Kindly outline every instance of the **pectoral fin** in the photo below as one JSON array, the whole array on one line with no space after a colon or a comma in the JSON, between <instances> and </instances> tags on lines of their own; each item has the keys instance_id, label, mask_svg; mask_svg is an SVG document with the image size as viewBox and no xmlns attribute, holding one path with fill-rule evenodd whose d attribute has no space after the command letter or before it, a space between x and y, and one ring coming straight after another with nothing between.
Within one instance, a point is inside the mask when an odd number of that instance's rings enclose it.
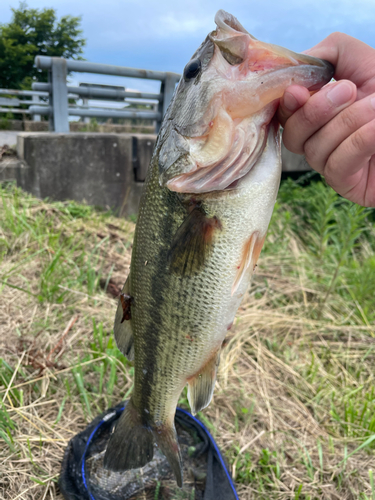
<instances>
[{"instance_id":1,"label":"pectoral fin","mask_svg":"<svg viewBox=\"0 0 375 500\"><path fill-rule=\"evenodd\" d=\"M217 371L220 359L220 350L213 355L213 356L201 370L197 375L188 380L188 399L193 416L199 411L208 406L212 398L215 384Z\"/></svg>"},{"instance_id":2,"label":"pectoral fin","mask_svg":"<svg viewBox=\"0 0 375 500\"><path fill-rule=\"evenodd\" d=\"M132 300L130 295L129 276L125 283L120 296L115 318L114 329L114 334L117 346L122 353L131 361L134 359L133 333L130 318L131 320L131 308Z\"/></svg>"},{"instance_id":3,"label":"pectoral fin","mask_svg":"<svg viewBox=\"0 0 375 500\"><path fill-rule=\"evenodd\" d=\"M240 284L247 273L251 268L251 274L254 270L258 259L265 240L265 235L261 237L258 231L255 231L246 242L243 248L241 261L239 264L234 283L233 282L231 294L233 296L236 292Z\"/></svg>"},{"instance_id":4,"label":"pectoral fin","mask_svg":"<svg viewBox=\"0 0 375 500\"><path fill-rule=\"evenodd\" d=\"M175 273L183 276L185 275L190 276L201 270L212 248L214 231L221 228L221 223L216 217L208 218L200 206L195 206L177 231L171 245L169 256L170 270Z\"/></svg>"}]
</instances>

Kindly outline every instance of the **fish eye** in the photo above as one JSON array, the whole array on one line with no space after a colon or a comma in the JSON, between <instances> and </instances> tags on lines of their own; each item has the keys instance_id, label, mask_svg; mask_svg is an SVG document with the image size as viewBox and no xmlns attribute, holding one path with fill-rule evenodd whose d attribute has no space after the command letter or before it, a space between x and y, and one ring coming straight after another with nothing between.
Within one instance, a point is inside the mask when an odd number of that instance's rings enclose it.
<instances>
[{"instance_id":1,"label":"fish eye","mask_svg":"<svg viewBox=\"0 0 375 500\"><path fill-rule=\"evenodd\" d=\"M185 66L183 75L186 82L193 78L197 76L200 71L201 67L201 61L198 59L193 59Z\"/></svg>"}]
</instances>

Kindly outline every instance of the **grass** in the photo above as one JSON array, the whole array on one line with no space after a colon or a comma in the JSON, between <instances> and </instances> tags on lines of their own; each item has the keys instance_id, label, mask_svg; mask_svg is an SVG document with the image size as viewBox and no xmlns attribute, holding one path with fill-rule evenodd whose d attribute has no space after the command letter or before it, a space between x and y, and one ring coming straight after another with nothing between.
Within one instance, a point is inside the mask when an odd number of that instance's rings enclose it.
<instances>
[{"instance_id":1,"label":"grass","mask_svg":"<svg viewBox=\"0 0 375 500\"><path fill-rule=\"evenodd\" d=\"M287 180L282 185L267 239L252 285L238 313L232 337L223 353L213 403L199 415L215 437L230 465L241 499L315 500L320 499L375 499L373 470L375 466L375 400L374 377L375 345L375 235L374 212L354 205L340 198L322 182L304 186ZM11 186L3 186L0 191L0 323L1 327L0 362L0 497L6 499L62 499L57 483L63 453L68 441L102 410L128 396L131 392L134 368L116 348L111 330L116 302L107 292L122 286L128 272L134 223L74 202L54 203L38 200ZM159 498L160 485L156 485L154 497ZM181 397L181 405L187 404L185 392Z\"/></svg>"}]
</instances>

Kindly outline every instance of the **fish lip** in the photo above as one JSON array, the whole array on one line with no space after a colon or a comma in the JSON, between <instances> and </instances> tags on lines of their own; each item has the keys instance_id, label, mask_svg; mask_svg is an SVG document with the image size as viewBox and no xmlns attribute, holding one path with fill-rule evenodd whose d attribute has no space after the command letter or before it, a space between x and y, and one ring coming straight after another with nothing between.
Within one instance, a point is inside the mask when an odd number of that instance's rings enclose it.
<instances>
[{"instance_id":1,"label":"fish lip","mask_svg":"<svg viewBox=\"0 0 375 500\"><path fill-rule=\"evenodd\" d=\"M325 72L320 81L306 88L310 91L316 91L320 89L330 81L334 77L335 71L335 67L328 61L321 59L313 58L317 60L317 64L299 64L295 66L301 69L305 67L309 67L322 68ZM288 66L279 66L281 67L276 67L272 69L264 70L264 72L267 76L278 72L284 69L288 69Z\"/></svg>"},{"instance_id":2,"label":"fish lip","mask_svg":"<svg viewBox=\"0 0 375 500\"><path fill-rule=\"evenodd\" d=\"M299 66L302 70L303 67L307 67L322 68L324 72L321 77L321 81L318 82L307 88L312 91L318 90L333 78L335 72L335 68L332 63L326 60L318 58L313 57L306 54L299 53L295 53L286 49L282 47L277 46L280 50L281 53L285 53L285 57L294 59L299 63L295 66ZM275 71L281 68L275 67Z\"/></svg>"},{"instance_id":3,"label":"fish lip","mask_svg":"<svg viewBox=\"0 0 375 500\"><path fill-rule=\"evenodd\" d=\"M305 67L309 67L321 68L325 69L327 74L324 78L322 76L322 81L314 84L307 88L310 90L316 90L327 84L334 76L335 71L335 67L329 61L318 59L319 62L323 62L326 64L299 64L294 66L302 69ZM262 70L265 75L271 75L280 71L284 69L288 69L292 66L280 66L272 69ZM254 73L262 73L260 69L259 71L254 71Z\"/></svg>"},{"instance_id":4,"label":"fish lip","mask_svg":"<svg viewBox=\"0 0 375 500\"><path fill-rule=\"evenodd\" d=\"M234 16L223 10L219 10L214 18L217 25L217 30L212 32L209 36L212 42L218 47L229 64L236 65L236 60L241 59L248 67L248 71L258 71L264 64L264 72L269 73L287 66L310 66L319 67L326 71L327 78L331 79L334 72L333 66L330 62L302 53L298 53L277 45L260 41L248 32L239 22ZM229 52L230 58L227 57Z\"/></svg>"},{"instance_id":5,"label":"fish lip","mask_svg":"<svg viewBox=\"0 0 375 500\"><path fill-rule=\"evenodd\" d=\"M217 11L215 16L214 21L219 29L225 29L229 31L237 32L246 34L250 35L254 39L255 39L241 24L236 17L222 9ZM236 26L234 28L233 24Z\"/></svg>"},{"instance_id":6,"label":"fish lip","mask_svg":"<svg viewBox=\"0 0 375 500\"><path fill-rule=\"evenodd\" d=\"M321 67L325 67L327 73L327 80L330 81L334 76L335 72L335 68L332 63L326 60L322 59L316 59L321 62L325 64ZM318 82L307 89L310 91L314 91L318 90L324 86L328 82Z\"/></svg>"}]
</instances>

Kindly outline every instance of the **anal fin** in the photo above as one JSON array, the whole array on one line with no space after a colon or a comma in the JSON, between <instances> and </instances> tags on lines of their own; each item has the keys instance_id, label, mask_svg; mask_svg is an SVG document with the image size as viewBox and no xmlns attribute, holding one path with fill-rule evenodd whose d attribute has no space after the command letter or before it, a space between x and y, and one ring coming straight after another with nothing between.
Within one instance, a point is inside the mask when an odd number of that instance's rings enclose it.
<instances>
[{"instance_id":1,"label":"anal fin","mask_svg":"<svg viewBox=\"0 0 375 500\"><path fill-rule=\"evenodd\" d=\"M134 348L133 333L131 324L130 303L130 293L129 278L128 276L121 293L115 317L114 328L114 334L117 346L122 353L131 361L134 359ZM127 301L130 305L127 306ZM129 300L126 300L128 296ZM129 310L126 310L128 306Z\"/></svg>"},{"instance_id":2,"label":"anal fin","mask_svg":"<svg viewBox=\"0 0 375 500\"><path fill-rule=\"evenodd\" d=\"M217 371L220 359L220 350L218 350L200 371L195 376L188 380L188 399L193 416L199 411L208 406L212 398L213 393L216 380Z\"/></svg>"}]
</instances>

